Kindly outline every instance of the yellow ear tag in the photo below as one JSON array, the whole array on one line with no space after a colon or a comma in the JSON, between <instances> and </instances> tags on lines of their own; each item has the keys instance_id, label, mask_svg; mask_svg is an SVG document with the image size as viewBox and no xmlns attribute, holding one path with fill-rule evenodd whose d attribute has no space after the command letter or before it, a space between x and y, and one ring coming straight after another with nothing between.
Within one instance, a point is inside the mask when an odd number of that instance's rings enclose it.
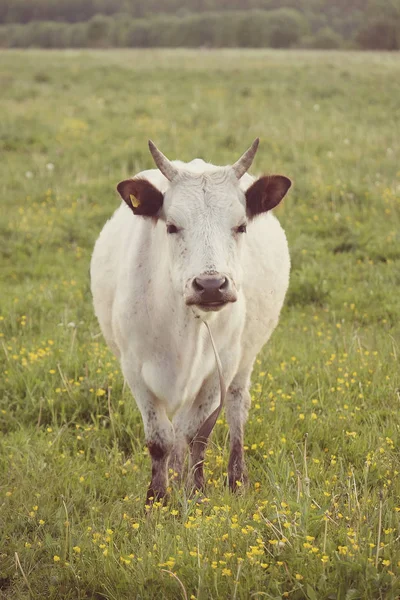
<instances>
[{"instance_id":1,"label":"yellow ear tag","mask_svg":"<svg viewBox=\"0 0 400 600\"><path fill-rule=\"evenodd\" d=\"M130 194L130 199L133 207L136 208L140 206L140 202L134 195Z\"/></svg>"}]
</instances>

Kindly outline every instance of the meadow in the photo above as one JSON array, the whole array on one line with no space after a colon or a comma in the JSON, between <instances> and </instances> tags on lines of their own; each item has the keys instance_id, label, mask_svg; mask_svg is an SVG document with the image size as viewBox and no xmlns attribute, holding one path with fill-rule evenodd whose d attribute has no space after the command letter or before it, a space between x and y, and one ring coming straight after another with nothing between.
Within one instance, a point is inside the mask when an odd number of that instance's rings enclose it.
<instances>
[{"instance_id":1,"label":"meadow","mask_svg":"<svg viewBox=\"0 0 400 600\"><path fill-rule=\"evenodd\" d=\"M201 600L282 598L317 600L393 599L400 597L400 379L398 366L400 334L400 60L396 54L254 50L46 51L2 51L0 58L1 117L0 124L0 599L96 600L183 599ZM258 135L262 141L251 172L276 172L291 177L295 185L276 212L287 233L292 259L291 284L278 328L258 359L253 374L251 411L246 431L246 452L251 484L234 496L227 490L228 430L222 413L206 453L206 498L200 504L172 484L169 503L143 510L150 466L140 415L113 356L106 347L92 310L88 270L93 244L103 224L120 202L114 187L121 180L153 165L146 143L150 137L168 157L189 160L198 156L217 164L232 164Z\"/></svg>"}]
</instances>

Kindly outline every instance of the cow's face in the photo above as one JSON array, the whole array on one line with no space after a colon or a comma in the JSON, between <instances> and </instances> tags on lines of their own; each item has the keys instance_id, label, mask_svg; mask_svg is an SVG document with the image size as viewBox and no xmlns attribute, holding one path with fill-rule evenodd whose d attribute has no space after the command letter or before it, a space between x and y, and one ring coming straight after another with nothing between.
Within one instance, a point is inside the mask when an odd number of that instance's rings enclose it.
<instances>
[{"instance_id":1,"label":"cow's face","mask_svg":"<svg viewBox=\"0 0 400 600\"><path fill-rule=\"evenodd\" d=\"M216 311L237 300L237 295L241 282L241 254L248 221L244 193L240 190L238 181L230 169L221 169L215 172L198 175L185 174L175 181L166 193L164 199L163 213L170 263L171 277L175 288L182 293L186 304L203 311Z\"/></svg>"},{"instance_id":2,"label":"cow's face","mask_svg":"<svg viewBox=\"0 0 400 600\"><path fill-rule=\"evenodd\" d=\"M188 306L201 313L220 310L236 300L242 279L241 256L246 243L248 223L258 215L271 209L279 203L290 186L290 180L282 176L263 177L254 182L245 193L240 187L238 177L233 167L226 167L198 174L185 171L180 172L170 163L173 172L168 190L163 194L145 179L133 179L122 182L118 185L118 191L135 214L158 220L163 229L164 248L167 253L171 277L174 288Z\"/></svg>"}]
</instances>

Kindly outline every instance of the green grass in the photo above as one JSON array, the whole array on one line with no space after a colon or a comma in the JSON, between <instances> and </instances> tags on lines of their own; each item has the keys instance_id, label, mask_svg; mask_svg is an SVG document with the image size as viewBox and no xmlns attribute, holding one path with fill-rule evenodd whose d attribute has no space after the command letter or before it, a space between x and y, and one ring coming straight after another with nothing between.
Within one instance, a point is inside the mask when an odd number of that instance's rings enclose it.
<instances>
[{"instance_id":1,"label":"green grass","mask_svg":"<svg viewBox=\"0 0 400 600\"><path fill-rule=\"evenodd\" d=\"M176 51L2 52L1 57L0 183L1 203L0 238L1 275L0 368L0 599L175 599L187 597L202 600L263 598L300 600L398 598L400 594L400 481L399 476L400 380L398 370L400 319L400 63L397 55L377 54L251 51ZM224 417L219 420L206 457L207 500L199 505L188 499L183 490L172 488L170 502L145 514L143 508L150 467L140 416L115 360L105 346L91 307L88 273L91 250L100 229L119 202L115 189L116 182L153 164L146 145L150 136L169 157L187 160L200 156L221 165L235 161L257 135L262 141L252 172L280 172L294 178L294 187L277 212L289 238L293 267L290 289L278 329L256 363L252 389L253 404L246 432L246 449L251 485L235 497L226 488L228 432Z\"/></svg>"}]
</instances>

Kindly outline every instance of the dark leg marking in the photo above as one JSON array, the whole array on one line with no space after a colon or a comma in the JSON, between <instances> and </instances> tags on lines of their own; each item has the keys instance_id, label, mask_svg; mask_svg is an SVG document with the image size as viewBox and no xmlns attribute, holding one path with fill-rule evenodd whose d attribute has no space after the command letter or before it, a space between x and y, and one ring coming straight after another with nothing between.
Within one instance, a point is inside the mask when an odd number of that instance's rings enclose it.
<instances>
[{"instance_id":1,"label":"dark leg marking","mask_svg":"<svg viewBox=\"0 0 400 600\"><path fill-rule=\"evenodd\" d=\"M190 444L191 461L192 475L192 484L194 491L203 491L205 486L204 473L204 463L205 453L207 446L207 438L202 437L197 438L195 437Z\"/></svg>"},{"instance_id":2,"label":"dark leg marking","mask_svg":"<svg viewBox=\"0 0 400 600\"><path fill-rule=\"evenodd\" d=\"M157 442L148 442L147 444L152 461L152 477L150 485L147 492L146 504L150 504L155 501L160 500L165 497L167 489L168 478L167 473L167 468L169 452L168 449Z\"/></svg>"},{"instance_id":3,"label":"dark leg marking","mask_svg":"<svg viewBox=\"0 0 400 600\"><path fill-rule=\"evenodd\" d=\"M184 461L185 453L185 449L176 445L175 445L172 450L171 454L169 458L168 468L172 470L174 473L172 476L175 482L180 483L182 479Z\"/></svg>"},{"instance_id":4,"label":"dark leg marking","mask_svg":"<svg viewBox=\"0 0 400 600\"><path fill-rule=\"evenodd\" d=\"M247 484L248 480L247 471L245 463L243 446L244 428L250 405L250 395L245 387L233 387L229 389L229 396L226 407L227 418L230 429L230 456L228 466L228 474L229 486L232 491L236 491L239 487L236 482Z\"/></svg>"},{"instance_id":5,"label":"dark leg marking","mask_svg":"<svg viewBox=\"0 0 400 600\"><path fill-rule=\"evenodd\" d=\"M245 484L248 482L247 469L245 464L244 457L243 443L239 440L235 440L231 446L230 456L228 466L228 474L229 486L232 491L237 491L237 482Z\"/></svg>"},{"instance_id":6,"label":"dark leg marking","mask_svg":"<svg viewBox=\"0 0 400 600\"><path fill-rule=\"evenodd\" d=\"M205 454L209 437L212 432L213 428L218 417L220 408L217 408L205 419L198 432L190 442L191 466L193 479L192 484L194 490L203 491L205 486L204 473L204 462ZM210 396L209 400L213 397L214 396Z\"/></svg>"}]
</instances>

